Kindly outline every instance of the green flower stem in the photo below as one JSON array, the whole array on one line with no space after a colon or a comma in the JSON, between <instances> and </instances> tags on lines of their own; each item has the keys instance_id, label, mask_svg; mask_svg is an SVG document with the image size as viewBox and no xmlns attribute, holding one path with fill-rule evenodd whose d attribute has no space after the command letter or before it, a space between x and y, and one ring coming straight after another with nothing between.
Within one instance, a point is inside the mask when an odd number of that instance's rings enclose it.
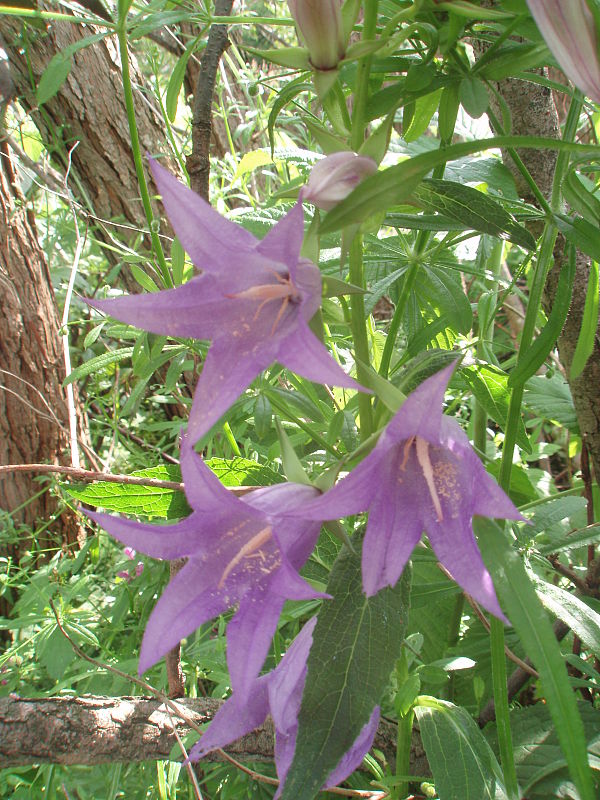
<instances>
[{"instance_id":1,"label":"green flower stem","mask_svg":"<svg viewBox=\"0 0 600 800\"><path fill-rule=\"evenodd\" d=\"M292 413L286 405L280 401L277 395L266 390L265 393L273 407L277 410L287 419L295 424L307 433L311 439L315 441L337 459L341 458L340 452L334 447L322 436L300 418Z\"/></svg>"},{"instance_id":2,"label":"green flower stem","mask_svg":"<svg viewBox=\"0 0 600 800\"><path fill-rule=\"evenodd\" d=\"M507 687L507 680L505 646L504 625L502 621L493 616L490 619L490 642L492 673L492 681L498 741L506 793L509 800L519 800L520 795L515 767Z\"/></svg>"},{"instance_id":3,"label":"green flower stem","mask_svg":"<svg viewBox=\"0 0 600 800\"><path fill-rule=\"evenodd\" d=\"M396 776L406 776L410 775L410 759L412 740L412 732L414 717L414 712L412 709L405 715L398 717L396 756ZM390 797L394 800L400 800L407 796L409 787L408 782L402 782L393 787Z\"/></svg>"},{"instance_id":4,"label":"green flower stem","mask_svg":"<svg viewBox=\"0 0 600 800\"><path fill-rule=\"evenodd\" d=\"M145 176L135 115L135 111L130 72L127 42L126 14L118 20L117 31L122 70L122 80L133 155L139 186L141 198L151 237L152 245L158 264L165 288L173 288L173 281L167 265L158 233L155 229L155 223L147 184Z\"/></svg>"},{"instance_id":5,"label":"green flower stem","mask_svg":"<svg viewBox=\"0 0 600 800\"><path fill-rule=\"evenodd\" d=\"M371 55L359 59L357 69L356 89L354 97L352 120L351 144L353 151L358 152L363 144L367 125L366 112L372 56ZM378 9L378 0L365 0L364 7L364 21L362 39L366 41L375 39L377 29Z\"/></svg>"},{"instance_id":6,"label":"green flower stem","mask_svg":"<svg viewBox=\"0 0 600 800\"><path fill-rule=\"evenodd\" d=\"M382 377L387 378L397 336L404 312L415 281L419 266L419 261L414 261L411 265L406 275L398 301L391 321L388 330L382 355L379 372Z\"/></svg>"},{"instance_id":7,"label":"green flower stem","mask_svg":"<svg viewBox=\"0 0 600 800\"><path fill-rule=\"evenodd\" d=\"M356 360L357 378L359 382L368 385L368 374L365 366L370 364L369 346L363 294L352 294L350 298L351 316L351 324ZM350 283L365 288L363 264L362 236L358 233L351 242L349 260L349 271ZM371 400L370 396L364 393L359 393L358 398L360 421L360 435L363 442L370 436L373 430L373 421Z\"/></svg>"}]
</instances>

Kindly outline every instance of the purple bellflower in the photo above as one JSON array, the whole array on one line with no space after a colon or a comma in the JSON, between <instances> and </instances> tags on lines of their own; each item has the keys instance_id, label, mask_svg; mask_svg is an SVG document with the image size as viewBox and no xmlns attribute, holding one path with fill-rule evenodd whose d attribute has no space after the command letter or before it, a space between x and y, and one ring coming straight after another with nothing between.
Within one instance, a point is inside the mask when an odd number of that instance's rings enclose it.
<instances>
[{"instance_id":1,"label":"purple bellflower","mask_svg":"<svg viewBox=\"0 0 600 800\"><path fill-rule=\"evenodd\" d=\"M230 493L190 447L182 446L181 465L186 497L194 513L175 524L155 525L88 511L84 512L118 540L140 552L162 559L188 559L181 571L172 578L151 614L144 634L139 661L140 674L154 664L183 638L200 626L234 606L238 608L227 629L229 671L237 698L244 702L252 682L260 672L286 599L308 599L329 596L317 592L299 576L298 571L310 555L318 537L320 526L317 522L289 519L282 525L278 514L301 506L319 491L310 486L287 483L266 487L239 498Z\"/></svg>"},{"instance_id":2,"label":"purple bellflower","mask_svg":"<svg viewBox=\"0 0 600 800\"><path fill-rule=\"evenodd\" d=\"M597 103L600 102L600 59L598 49L598 36L594 17L589 8L586 0L526 0L530 11L548 47L564 72L577 88ZM590 0L595 4L597 0Z\"/></svg>"},{"instance_id":3,"label":"purple bellflower","mask_svg":"<svg viewBox=\"0 0 600 800\"><path fill-rule=\"evenodd\" d=\"M371 157L360 156L348 151L330 154L316 163L312 170L307 184L302 195L302 199L312 203L319 208L328 211L348 196L351 192L363 179L377 171L377 165Z\"/></svg>"},{"instance_id":4,"label":"purple bellflower","mask_svg":"<svg viewBox=\"0 0 600 800\"><path fill-rule=\"evenodd\" d=\"M303 210L300 202L259 241L242 227L223 218L200 197L183 185L163 167L151 160L152 171L170 221L183 246L202 273L181 287L151 294L129 296L101 301L88 300L89 305L138 328L167 336L212 340L196 389L188 425L188 438L193 444L209 430L260 373L275 361L313 381L356 389L362 388L344 372L309 328L308 322L319 308L321 299L321 278L318 268L300 255L303 233Z\"/></svg>"},{"instance_id":5,"label":"purple bellflower","mask_svg":"<svg viewBox=\"0 0 600 800\"><path fill-rule=\"evenodd\" d=\"M275 800L280 796L288 771L293 759L298 728L298 718L307 670L307 661L317 617L313 617L303 628L291 645L279 664L273 671L258 678L255 682L246 704L242 707L235 700L235 696L230 697L219 710L208 728L190 752L190 761L198 760L212 750L223 747L263 724L267 716L271 715L276 732L275 757L280 786L275 796ZM341 782L359 767L365 755L370 749L378 726L380 710L376 705L370 718L348 751L328 777L325 785L328 789Z\"/></svg>"},{"instance_id":6,"label":"purple bellflower","mask_svg":"<svg viewBox=\"0 0 600 800\"><path fill-rule=\"evenodd\" d=\"M342 0L287 0L290 12L295 21L301 38L309 51L309 59L312 66L318 70L326 70L335 69L340 61L344 58L346 46L341 10Z\"/></svg>"},{"instance_id":7,"label":"purple bellflower","mask_svg":"<svg viewBox=\"0 0 600 800\"><path fill-rule=\"evenodd\" d=\"M427 532L432 547L437 557L463 589L489 611L505 621L496 596L491 577L483 562L472 529L472 516L477 515L518 520L523 519L510 499L488 474L458 423L442 413L445 390L455 367L455 362L427 379L410 394L381 435L373 451L347 476L325 494L302 507L302 519L331 519L370 510L362 557L363 589L368 596L396 583L423 531Z\"/></svg>"}]
</instances>

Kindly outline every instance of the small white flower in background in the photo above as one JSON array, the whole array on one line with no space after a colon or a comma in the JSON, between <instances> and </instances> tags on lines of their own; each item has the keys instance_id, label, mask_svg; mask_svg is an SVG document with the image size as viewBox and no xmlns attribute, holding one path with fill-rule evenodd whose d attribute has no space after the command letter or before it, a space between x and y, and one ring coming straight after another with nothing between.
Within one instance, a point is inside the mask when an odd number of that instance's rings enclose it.
<instances>
[{"instance_id":1,"label":"small white flower in background","mask_svg":"<svg viewBox=\"0 0 600 800\"><path fill-rule=\"evenodd\" d=\"M598 36L594 17L586 0L527 0L529 9L548 47L566 75L585 95L596 102L600 102L600 63L598 49ZM590 0L590 3L597 4L597 0Z\"/></svg>"},{"instance_id":2,"label":"small white flower in background","mask_svg":"<svg viewBox=\"0 0 600 800\"><path fill-rule=\"evenodd\" d=\"M363 156L359 156L352 152L345 151L332 154L317 162L312 170L307 184L302 196L303 200L310 202L319 208L326 211L332 208L348 196L352 191L363 179L377 171L377 165L373 159Z\"/></svg>"}]
</instances>

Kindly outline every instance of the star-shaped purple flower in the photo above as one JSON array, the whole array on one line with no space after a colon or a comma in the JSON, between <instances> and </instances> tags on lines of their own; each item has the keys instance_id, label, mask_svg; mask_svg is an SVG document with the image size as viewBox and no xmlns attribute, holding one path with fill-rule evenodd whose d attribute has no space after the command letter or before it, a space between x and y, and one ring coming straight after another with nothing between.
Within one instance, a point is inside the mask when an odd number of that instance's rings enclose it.
<instances>
[{"instance_id":1,"label":"star-shaped purple flower","mask_svg":"<svg viewBox=\"0 0 600 800\"><path fill-rule=\"evenodd\" d=\"M308 599L329 596L316 592L297 572L311 554L321 528L317 522L289 519L283 524L278 514L297 508L316 495L317 490L310 486L287 483L266 487L239 498L230 493L190 447L182 446L181 464L186 496L194 513L176 524L155 525L88 511L88 515L118 540L140 552L162 559L187 558L187 562L165 589L150 617L144 634L139 662L140 674L148 669L182 639L198 627L236 605L238 609L227 629L229 672L238 698L243 702L264 661L284 603L286 599Z\"/></svg>"},{"instance_id":2,"label":"star-shaped purple flower","mask_svg":"<svg viewBox=\"0 0 600 800\"><path fill-rule=\"evenodd\" d=\"M396 583L422 534L425 530L436 556L466 592L497 617L506 620L499 606L490 574L484 564L473 533L471 518L475 515L511 519L523 519L510 499L488 474L458 423L442 413L445 390L455 367L453 363L423 382L406 400L381 435L375 448L351 473L325 494L302 507L301 518L332 519L370 510L362 557L363 588L368 596Z\"/></svg>"},{"instance_id":3,"label":"star-shaped purple flower","mask_svg":"<svg viewBox=\"0 0 600 800\"><path fill-rule=\"evenodd\" d=\"M307 662L317 617L313 617L303 628L291 645L278 666L271 672L258 678L255 682L247 702L242 706L232 697L221 707L208 728L190 752L190 760L196 761L212 750L223 747L263 724L267 716L271 715L276 732L275 757L280 786L275 796L275 800L280 796L286 776L293 759L298 728L298 717L307 671ZM380 710L376 705L370 718L350 748L326 780L325 787L330 788L341 782L359 767L365 755L370 749L378 726Z\"/></svg>"},{"instance_id":4,"label":"star-shaped purple flower","mask_svg":"<svg viewBox=\"0 0 600 800\"><path fill-rule=\"evenodd\" d=\"M182 184L163 167L151 160L152 171L170 221L183 246L202 273L181 287L152 294L136 295L100 301L88 301L90 305L122 321L151 332L176 337L212 340L196 389L188 426L188 437L193 444L220 418L260 372L276 361L312 381L357 389L362 388L345 373L309 328L308 322L319 308L321 300L321 277L316 265L299 255L303 237L303 210L300 202L259 241L245 229L221 216L204 200Z\"/></svg>"}]
</instances>

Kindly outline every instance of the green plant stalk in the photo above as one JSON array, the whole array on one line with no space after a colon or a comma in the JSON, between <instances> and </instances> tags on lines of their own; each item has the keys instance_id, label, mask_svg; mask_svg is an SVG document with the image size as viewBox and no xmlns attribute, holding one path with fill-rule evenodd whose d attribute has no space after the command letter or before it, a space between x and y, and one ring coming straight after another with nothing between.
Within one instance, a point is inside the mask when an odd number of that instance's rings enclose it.
<instances>
[{"instance_id":1,"label":"green plant stalk","mask_svg":"<svg viewBox=\"0 0 600 800\"><path fill-rule=\"evenodd\" d=\"M415 281L419 266L419 261L414 261L409 268L402 287L401 293L395 308L393 316L388 329L381 360L379 372L382 377L387 378L394 348L397 336L405 309Z\"/></svg>"},{"instance_id":2,"label":"green plant stalk","mask_svg":"<svg viewBox=\"0 0 600 800\"><path fill-rule=\"evenodd\" d=\"M352 294L350 298L351 316L351 326L355 353L357 360L356 366L358 382L368 385L368 376L364 365L370 364L370 359L367 328L365 315L364 298L362 294ZM365 288L362 247L363 243L361 234L357 234L351 243L349 258L349 271L350 283ZM373 430L373 421L371 399L369 395L361 392L358 396L358 403L360 419L360 435L363 442L368 439Z\"/></svg>"},{"instance_id":3,"label":"green plant stalk","mask_svg":"<svg viewBox=\"0 0 600 800\"><path fill-rule=\"evenodd\" d=\"M399 717L398 721L396 755L396 776L410 775L410 759L412 740L412 732L414 717L414 711L411 709L408 714ZM408 793L409 786L407 782L402 782L393 787L390 797L394 800L402 800Z\"/></svg>"},{"instance_id":4,"label":"green plant stalk","mask_svg":"<svg viewBox=\"0 0 600 800\"><path fill-rule=\"evenodd\" d=\"M507 792L517 797L515 772L506 678L505 640L503 623L492 617L490 633L493 690L500 752ZM539 255L534 272L521 340L519 354L526 352L532 342L547 276L553 257L553 250L558 231L550 218L545 225ZM522 383L515 386L511 395L499 479L500 487L509 492L513 457L520 417L524 387ZM558 156L554 174L551 202L551 211L557 211L560 206L560 187L569 162L569 153L561 152ZM576 96L571 104L565 125L563 141L572 141L575 136L581 108L581 98Z\"/></svg>"},{"instance_id":5,"label":"green plant stalk","mask_svg":"<svg viewBox=\"0 0 600 800\"><path fill-rule=\"evenodd\" d=\"M356 89L354 96L352 119L351 146L354 151L358 152L363 143L367 124L366 115L366 110L368 98L369 80L372 56L367 56L359 59L357 68ZM377 31L378 7L378 0L364 0L364 20L362 36L362 40L367 41L374 39Z\"/></svg>"},{"instance_id":6,"label":"green plant stalk","mask_svg":"<svg viewBox=\"0 0 600 800\"><path fill-rule=\"evenodd\" d=\"M266 391L266 394L273 408L277 410L288 420L295 424L312 438L316 442L337 459L341 458L339 451L334 447L322 436L309 425L296 415L291 412L279 399L276 395Z\"/></svg>"},{"instance_id":7,"label":"green plant stalk","mask_svg":"<svg viewBox=\"0 0 600 800\"><path fill-rule=\"evenodd\" d=\"M155 223L147 184L145 176L136 120L130 72L127 41L126 17L118 19L117 33L122 70L122 79L132 150L142 202L151 237L152 245L158 264L165 288L170 288L174 286L165 258L159 236L155 228Z\"/></svg>"}]
</instances>

